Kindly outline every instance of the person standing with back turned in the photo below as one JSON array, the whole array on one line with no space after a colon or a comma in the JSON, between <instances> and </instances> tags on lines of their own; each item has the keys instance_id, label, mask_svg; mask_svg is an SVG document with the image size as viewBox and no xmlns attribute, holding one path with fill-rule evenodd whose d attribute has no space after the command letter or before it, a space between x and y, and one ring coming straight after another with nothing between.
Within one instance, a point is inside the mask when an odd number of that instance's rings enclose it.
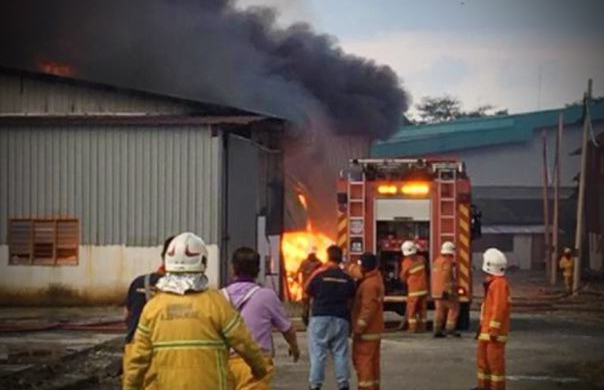
<instances>
[{"instance_id":1,"label":"person standing with back turned","mask_svg":"<svg viewBox=\"0 0 604 390\"><path fill-rule=\"evenodd\" d=\"M255 379L260 379L266 375L267 367L261 351L237 312L218 290L208 289L208 279L205 275L208 253L206 246L201 238L191 233L181 233L171 242L166 253L165 265L167 274L157 282L158 294L145 305L135 334L132 355L127 359L122 390L159 389L182 390L234 390L234 379L228 368L229 349L233 348L250 366Z\"/></svg>"},{"instance_id":2,"label":"person standing with back turned","mask_svg":"<svg viewBox=\"0 0 604 390\"><path fill-rule=\"evenodd\" d=\"M377 257L370 253L366 253L361 256L361 267L363 274L356 291L352 314L353 338L353 363L357 373L359 390L380 390L380 356L381 336L384 330L383 308L384 286L382 275L377 268Z\"/></svg>"},{"instance_id":3,"label":"person standing with back turned","mask_svg":"<svg viewBox=\"0 0 604 390\"><path fill-rule=\"evenodd\" d=\"M272 358L274 353L272 334L273 327L280 331L290 347L290 352L295 363L298 359L300 354L297 342L295 329L286 315L280 300L272 289L262 287L255 282L259 272L260 264L260 256L255 250L245 247L240 247L234 253L232 259L232 266L236 278L229 286L221 290L227 299L241 314L245 323L262 350L268 363L268 374L260 380L255 379L249 367L243 358L232 352L229 361L229 367L235 378L236 390L267 390L271 388L271 382L274 375L274 367Z\"/></svg>"},{"instance_id":4,"label":"person standing with back turned","mask_svg":"<svg viewBox=\"0 0 604 390\"><path fill-rule=\"evenodd\" d=\"M327 352L333 356L338 390L349 390L349 354L348 339L350 327L350 306L355 293L354 280L339 267L343 257L341 248L333 245L327 249L328 260L327 264L315 272L307 284L306 289L306 296L312 300L312 306L308 332L310 363L309 385L311 390L319 390L323 385Z\"/></svg>"},{"instance_id":5,"label":"person standing with back turned","mask_svg":"<svg viewBox=\"0 0 604 390\"><path fill-rule=\"evenodd\" d=\"M164 262L167 248L175 236L170 236L164 242L161 254L161 264L155 272L136 277L131 283L129 287L125 304L126 314L126 323L127 331L124 350L123 365L125 364L132 349L132 343L137 326L143 309L145 305L156 293L156 285L158 281L165 273L165 267Z\"/></svg>"}]
</instances>

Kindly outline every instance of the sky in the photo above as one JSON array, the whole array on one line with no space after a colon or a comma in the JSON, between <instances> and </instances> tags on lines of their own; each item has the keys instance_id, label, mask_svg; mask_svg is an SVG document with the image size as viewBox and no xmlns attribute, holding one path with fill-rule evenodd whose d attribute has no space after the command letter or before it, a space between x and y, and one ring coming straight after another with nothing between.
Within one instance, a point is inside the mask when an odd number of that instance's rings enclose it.
<instances>
[{"instance_id":1,"label":"sky","mask_svg":"<svg viewBox=\"0 0 604 390\"><path fill-rule=\"evenodd\" d=\"M334 0L239 0L238 6L242 8L257 5L266 5L278 8L280 25L286 26L297 21L308 22L317 31L335 36L343 49L349 53L369 58L394 69L415 105L422 97L449 95L461 100L465 109L471 109L487 103L514 113L556 108L581 99L587 86L588 79L593 78L594 96L604 96L604 1L600 0Z\"/></svg>"}]
</instances>

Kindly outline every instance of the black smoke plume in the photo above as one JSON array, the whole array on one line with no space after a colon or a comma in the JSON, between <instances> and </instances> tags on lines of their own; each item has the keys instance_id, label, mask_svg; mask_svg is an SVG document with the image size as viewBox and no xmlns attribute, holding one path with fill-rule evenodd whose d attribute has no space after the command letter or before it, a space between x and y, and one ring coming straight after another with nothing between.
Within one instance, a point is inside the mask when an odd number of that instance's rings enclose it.
<instances>
[{"instance_id":1,"label":"black smoke plume","mask_svg":"<svg viewBox=\"0 0 604 390\"><path fill-rule=\"evenodd\" d=\"M1 0L0 5L0 63L6 66L33 69L43 60L71 65L78 78L175 96L229 105L286 118L304 128L316 115L338 134L363 135L373 138L384 138L397 129L402 113L407 107L407 99L396 74L387 66L379 66L372 61L344 53L333 37L315 33L309 25L300 23L284 29L275 26L275 13L267 8L254 8L246 11L236 10L230 0Z\"/></svg>"}]
</instances>

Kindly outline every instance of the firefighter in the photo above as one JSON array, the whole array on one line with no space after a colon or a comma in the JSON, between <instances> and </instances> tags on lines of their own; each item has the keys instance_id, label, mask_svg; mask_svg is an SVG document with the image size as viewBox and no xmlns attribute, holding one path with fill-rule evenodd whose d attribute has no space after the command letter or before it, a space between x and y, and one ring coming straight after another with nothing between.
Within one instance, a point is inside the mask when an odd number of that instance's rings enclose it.
<instances>
[{"instance_id":1,"label":"firefighter","mask_svg":"<svg viewBox=\"0 0 604 390\"><path fill-rule=\"evenodd\" d=\"M510 317L510 296L508 282L505 276L505 272L507 265L507 260L504 254L496 248L490 248L483 253L483 271L488 274L484 284L485 289L484 300L481 307L479 331L477 335L478 342L477 353L477 373L478 387L472 390L481 390L485 389L496 390L505 390L505 345L508 337Z\"/></svg>"},{"instance_id":2,"label":"firefighter","mask_svg":"<svg viewBox=\"0 0 604 390\"><path fill-rule=\"evenodd\" d=\"M165 273L165 268L164 263L166 251L174 236L171 236L164 241L161 253L161 264L155 272L136 277L131 283L129 287L125 303L127 332L126 337L126 341L124 349L123 364L122 370L124 370L124 365L132 349L132 341L143 309L146 303L155 295L157 282Z\"/></svg>"},{"instance_id":3,"label":"firefighter","mask_svg":"<svg viewBox=\"0 0 604 390\"><path fill-rule=\"evenodd\" d=\"M427 310L427 302L428 286L425 263L425 259L417 254L417 245L412 241L405 241L401 247L403 255L403 259L400 276L401 281L407 285L407 294L406 315L408 326L409 333L421 332L425 330L425 325Z\"/></svg>"},{"instance_id":4,"label":"firefighter","mask_svg":"<svg viewBox=\"0 0 604 390\"><path fill-rule=\"evenodd\" d=\"M447 337L443 332L443 323L446 319L444 326L447 334L457 337L462 335L455 330L459 313L459 303L456 291L456 286L454 278L455 265L454 261L455 247L453 243L447 241L442 244L440 255L435 261L433 267L433 296L435 300L434 335L435 338Z\"/></svg>"},{"instance_id":5,"label":"firefighter","mask_svg":"<svg viewBox=\"0 0 604 390\"><path fill-rule=\"evenodd\" d=\"M296 273L296 278L301 287L304 288L309 278L322 264L320 260L316 257L317 250L316 246L311 246L306 259L302 261Z\"/></svg>"},{"instance_id":6,"label":"firefighter","mask_svg":"<svg viewBox=\"0 0 604 390\"><path fill-rule=\"evenodd\" d=\"M383 309L384 286L382 276L377 267L377 257L370 253L366 253L361 256L361 267L363 276L358 285L355 296L352 312L353 342L352 347L352 358L357 374L359 390L379 390L380 376L380 353L381 335L384 330Z\"/></svg>"},{"instance_id":7,"label":"firefighter","mask_svg":"<svg viewBox=\"0 0 604 390\"><path fill-rule=\"evenodd\" d=\"M267 374L267 365L260 349L247 329L239 314L218 290L208 290L208 280L205 274L208 255L207 249L202 239L191 233L181 233L171 242L166 253L165 266L167 274L157 282L158 293L144 308L134 338L132 354L127 360L122 389L211 389L234 390L233 376L228 369L229 349L233 348L250 366L254 378L261 379Z\"/></svg>"},{"instance_id":8,"label":"firefighter","mask_svg":"<svg viewBox=\"0 0 604 390\"><path fill-rule=\"evenodd\" d=\"M569 248L565 248L561 257L559 261L559 267L562 271L564 280L565 288L567 293L572 293L573 280L574 266L574 261L572 255L572 250Z\"/></svg>"}]
</instances>

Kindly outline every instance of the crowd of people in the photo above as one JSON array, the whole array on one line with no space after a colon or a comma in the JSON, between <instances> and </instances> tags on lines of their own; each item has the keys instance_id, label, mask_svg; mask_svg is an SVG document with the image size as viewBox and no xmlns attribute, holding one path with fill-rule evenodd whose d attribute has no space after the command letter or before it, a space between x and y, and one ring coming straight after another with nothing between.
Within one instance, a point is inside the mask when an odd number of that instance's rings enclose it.
<instances>
[{"instance_id":1,"label":"crowd of people","mask_svg":"<svg viewBox=\"0 0 604 390\"><path fill-rule=\"evenodd\" d=\"M188 389L257 390L270 389L275 371L272 333L274 329L282 334L289 347L289 353L295 363L301 356L294 327L275 292L256 283L260 267L260 256L254 249L243 247L236 250L231 259L234 280L222 290L209 289L205 271L208 260L208 251L202 239L191 233L183 233L165 241L162 251L162 265L156 272L136 278L130 286L126 303L128 328L123 363L123 389ZM350 389L349 359L356 371L358 390L376 390L380 388L380 356L381 338L384 331L383 302L385 291L377 257L371 253L364 253L352 269L344 266L342 248L332 246L327 249L327 261L324 265L317 258L314 249L300 267L299 276L304 287L303 320L307 327L310 368L308 383L310 390L320 390L324 383L327 355L332 356L338 390ZM509 327L510 306L508 285L504 275L507 262L504 255L496 249L489 249L484 254L483 269L486 273L485 294L478 333L477 366L478 389L505 389L505 344ZM454 244L445 242L433 263L432 294L435 301L434 337L461 336L456 329L459 304L456 295L455 281ZM420 332L426 328L426 308L428 295L427 264L411 240L402 244L403 257L400 278L407 286L406 322L409 332Z\"/></svg>"}]
</instances>

